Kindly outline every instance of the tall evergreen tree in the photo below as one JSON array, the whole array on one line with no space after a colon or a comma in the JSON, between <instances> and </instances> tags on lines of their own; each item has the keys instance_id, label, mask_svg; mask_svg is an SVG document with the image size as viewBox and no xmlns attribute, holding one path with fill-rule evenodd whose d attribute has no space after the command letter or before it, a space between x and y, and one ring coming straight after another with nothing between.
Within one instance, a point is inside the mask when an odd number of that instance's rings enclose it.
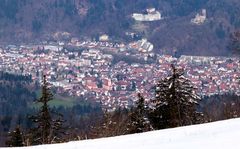
<instances>
[{"instance_id":1,"label":"tall evergreen tree","mask_svg":"<svg viewBox=\"0 0 240 149\"><path fill-rule=\"evenodd\" d=\"M138 101L136 103L136 107L132 109L129 115L129 120L127 126L127 132L131 134L134 133L138 133L145 132L151 130L151 126L148 120L147 115L147 110L145 106L145 100L141 94L138 94Z\"/></svg>"},{"instance_id":2,"label":"tall evergreen tree","mask_svg":"<svg viewBox=\"0 0 240 149\"><path fill-rule=\"evenodd\" d=\"M164 128L175 127L192 124L195 120L198 114L196 111L196 105L200 99L195 93L195 89L190 80L189 80L183 76L185 71L175 68L175 66L171 64L172 70L172 74L168 77L164 79L160 80L156 86L156 90L155 92L156 96L154 100L152 102L154 106L150 113L150 118L155 128L159 129Z\"/></svg>"},{"instance_id":3,"label":"tall evergreen tree","mask_svg":"<svg viewBox=\"0 0 240 149\"><path fill-rule=\"evenodd\" d=\"M45 74L43 77L42 88L42 95L37 101L41 106L39 112L35 115L31 116L30 119L35 123L36 127L32 129L31 138L32 136L32 143L35 144L47 144L55 142L59 142L60 139L59 136L60 135L63 122L62 115L58 113L51 110L49 106L49 101L53 100L53 95L50 90L49 85L46 79L46 78ZM58 117L55 119L53 118Z\"/></svg>"},{"instance_id":4,"label":"tall evergreen tree","mask_svg":"<svg viewBox=\"0 0 240 149\"><path fill-rule=\"evenodd\" d=\"M20 147L24 145L23 142L23 135L21 131L20 126L18 126L11 132L9 132L9 139L6 143L7 146L12 147Z\"/></svg>"}]
</instances>

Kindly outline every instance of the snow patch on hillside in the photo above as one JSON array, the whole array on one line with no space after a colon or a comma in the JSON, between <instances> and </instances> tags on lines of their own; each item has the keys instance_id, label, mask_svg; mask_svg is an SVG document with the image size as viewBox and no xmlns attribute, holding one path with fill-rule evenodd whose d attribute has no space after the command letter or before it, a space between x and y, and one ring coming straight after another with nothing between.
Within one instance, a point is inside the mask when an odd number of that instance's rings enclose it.
<instances>
[{"instance_id":1,"label":"snow patch on hillside","mask_svg":"<svg viewBox=\"0 0 240 149\"><path fill-rule=\"evenodd\" d=\"M228 149L239 148L240 144L239 137L240 139L240 119L233 119L229 120L211 123L184 127L154 131L140 134L136 134L116 137L88 140L72 142L61 144L46 145L30 147L25 147L20 149L161 149L204 149Z\"/></svg>"}]
</instances>

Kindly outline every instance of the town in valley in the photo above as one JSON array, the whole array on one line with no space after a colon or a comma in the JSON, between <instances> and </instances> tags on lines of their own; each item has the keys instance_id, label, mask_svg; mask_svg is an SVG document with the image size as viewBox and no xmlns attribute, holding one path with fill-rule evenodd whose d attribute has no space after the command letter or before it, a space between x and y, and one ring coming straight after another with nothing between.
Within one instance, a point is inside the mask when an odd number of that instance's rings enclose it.
<instances>
[{"instance_id":1,"label":"town in valley","mask_svg":"<svg viewBox=\"0 0 240 149\"><path fill-rule=\"evenodd\" d=\"M0 70L11 73L25 75L31 75L33 81L41 82L42 76L44 73L52 86L56 87L59 94L64 94L70 96L82 97L83 99L101 103L103 107L114 110L117 106L124 107L128 107L132 105L136 99L136 94L141 93L148 101L154 98L154 84L171 73L171 64L175 64L179 68L183 69L187 78L195 85L197 94L201 96L210 96L220 94L234 93L240 95L239 85L236 78L240 75L240 59L236 57L215 57L193 56L182 55L178 57L156 54L153 50L153 45L145 39L125 44L112 43L107 41L108 36L103 34L100 41L81 41L76 38L72 38L68 43L64 42L47 43L27 45L11 45L1 46L0 51Z\"/></svg>"}]
</instances>

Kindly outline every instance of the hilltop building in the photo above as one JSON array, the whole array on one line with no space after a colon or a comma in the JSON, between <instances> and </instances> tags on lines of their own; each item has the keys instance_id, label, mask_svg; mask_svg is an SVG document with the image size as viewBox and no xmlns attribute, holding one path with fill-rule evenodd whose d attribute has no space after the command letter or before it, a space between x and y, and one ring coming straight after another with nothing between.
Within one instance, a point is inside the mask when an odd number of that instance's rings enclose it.
<instances>
[{"instance_id":1,"label":"hilltop building","mask_svg":"<svg viewBox=\"0 0 240 149\"><path fill-rule=\"evenodd\" d=\"M194 17L191 21L191 23L199 25L203 24L206 20L207 16L207 12L206 9L202 9L201 13L197 13L197 16L196 14L195 19Z\"/></svg>"},{"instance_id":2,"label":"hilltop building","mask_svg":"<svg viewBox=\"0 0 240 149\"><path fill-rule=\"evenodd\" d=\"M155 21L160 20L162 19L161 14L158 10L157 12L155 8L150 8L145 10L148 12L145 14L137 13L133 13L132 17L137 21Z\"/></svg>"}]
</instances>

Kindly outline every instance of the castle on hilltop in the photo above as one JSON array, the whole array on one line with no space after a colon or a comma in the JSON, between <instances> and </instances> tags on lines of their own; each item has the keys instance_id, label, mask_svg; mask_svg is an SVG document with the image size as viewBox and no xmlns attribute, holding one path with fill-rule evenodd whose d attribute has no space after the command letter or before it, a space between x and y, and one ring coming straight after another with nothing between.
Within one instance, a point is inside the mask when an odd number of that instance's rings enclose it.
<instances>
[{"instance_id":1,"label":"castle on hilltop","mask_svg":"<svg viewBox=\"0 0 240 149\"><path fill-rule=\"evenodd\" d=\"M194 17L196 18L191 19L191 23L199 25L203 24L206 20L207 16L207 13L206 9L202 9L201 13L196 13L198 14Z\"/></svg>"},{"instance_id":2,"label":"castle on hilltop","mask_svg":"<svg viewBox=\"0 0 240 149\"><path fill-rule=\"evenodd\" d=\"M133 13L132 17L137 21L154 21L161 20L162 18L161 13L154 8L148 8L150 9L146 9L147 14L146 12L146 14L137 13Z\"/></svg>"}]
</instances>

